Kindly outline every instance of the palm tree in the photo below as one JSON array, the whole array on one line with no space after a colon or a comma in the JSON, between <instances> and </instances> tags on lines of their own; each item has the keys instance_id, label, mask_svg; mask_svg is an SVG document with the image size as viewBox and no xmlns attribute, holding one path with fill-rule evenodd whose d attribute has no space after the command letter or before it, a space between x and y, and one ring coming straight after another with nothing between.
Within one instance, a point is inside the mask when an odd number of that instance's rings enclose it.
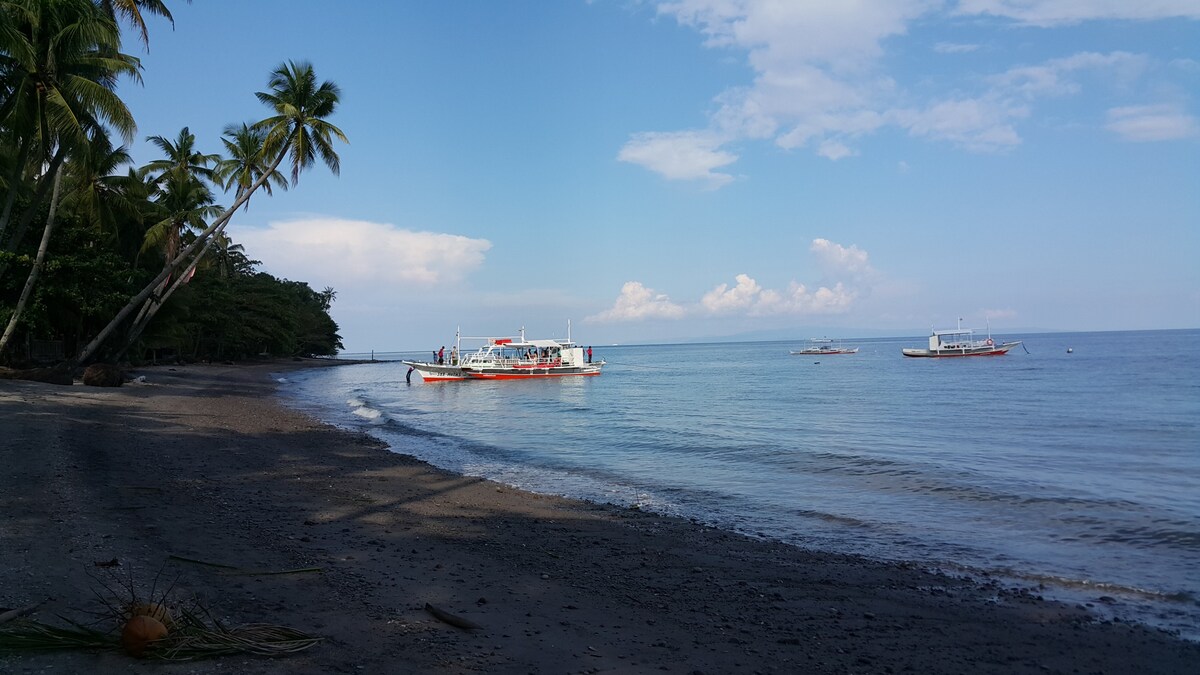
<instances>
[{"instance_id":1,"label":"palm tree","mask_svg":"<svg viewBox=\"0 0 1200 675\"><path fill-rule=\"evenodd\" d=\"M119 51L119 32L114 22L102 14L90 0L10 0L0 7L0 89L5 95L0 101L0 131L14 134L16 140L16 159L9 168L8 194L0 213L0 236L9 227L16 198L27 177L34 176L42 188L29 208L34 210L47 191L44 186L57 174L54 170L42 171L57 152L69 152L87 147L90 129L109 128L131 141L135 125L131 114L115 93L116 81L124 74L140 81L140 61Z\"/></svg>"},{"instance_id":2,"label":"palm tree","mask_svg":"<svg viewBox=\"0 0 1200 675\"><path fill-rule=\"evenodd\" d=\"M265 151L268 156L280 153L272 170L276 168L285 154L290 157L292 185L297 182L301 171L315 163L318 156L336 176L340 171L340 161L332 145L333 138L348 142L342 131L324 119L332 114L340 100L340 89L328 80L318 85L311 64L290 62L279 67L272 74L268 84L272 91L255 93L259 100L274 109L277 114L259 122L254 126L266 130Z\"/></svg>"},{"instance_id":3,"label":"palm tree","mask_svg":"<svg viewBox=\"0 0 1200 675\"><path fill-rule=\"evenodd\" d=\"M161 250L166 270L178 254L183 238L190 230L203 231L207 226L206 220L221 213L221 208L213 205L214 195L207 185L195 176L168 173L156 200L165 216L147 230L141 252ZM170 285L172 276L168 275L158 285L155 290L145 301L130 327L122 353L137 340L161 307L184 279L177 279L175 285Z\"/></svg>"},{"instance_id":4,"label":"palm tree","mask_svg":"<svg viewBox=\"0 0 1200 675\"><path fill-rule=\"evenodd\" d=\"M183 127L174 142L162 136L150 136L146 140L160 149L166 155L163 159L154 160L142 167L141 172L156 182L161 183L176 179L185 179L193 177L207 181L214 181L214 171L211 167L218 164L222 158L216 154L203 154L196 149L195 137L187 127Z\"/></svg>"},{"instance_id":5,"label":"palm tree","mask_svg":"<svg viewBox=\"0 0 1200 675\"><path fill-rule=\"evenodd\" d=\"M0 341L0 353L6 347L23 312L43 264L54 227L62 175L62 164L70 157L83 157L95 138L106 134L110 127L130 140L134 127L133 117L114 91L121 74L139 79L140 62L119 52L119 34L113 21L104 16L90 0L10 0L0 6L0 90L6 95L0 101L0 133L14 135L17 149L9 174L7 198L0 212L0 236L8 228L17 195L30 179L37 187L9 247L16 249L24 235L24 230L52 183L53 191L41 243L18 302Z\"/></svg>"},{"instance_id":6,"label":"palm tree","mask_svg":"<svg viewBox=\"0 0 1200 675\"><path fill-rule=\"evenodd\" d=\"M253 126L266 129L265 156L274 156L274 160L242 194L144 288L129 301L97 336L81 350L70 365L86 362L121 323L154 292L155 288L190 260L194 253L212 237L224 229L233 213L244 205L253 193L267 182L285 158L291 157L294 185L301 170L312 165L317 155L336 174L339 170L339 161L332 145L333 139L349 142L342 131L324 119L335 111L340 99L340 91L336 85L327 81L317 85L315 73L310 63L289 62L276 67L269 79L270 92L257 92L259 100L270 105L276 114Z\"/></svg>"},{"instance_id":7,"label":"palm tree","mask_svg":"<svg viewBox=\"0 0 1200 675\"><path fill-rule=\"evenodd\" d=\"M161 0L100 0L100 9L109 17L115 19L119 16L125 19L139 32L143 45L148 49L148 33L143 16L143 9L147 13L165 17L174 26L172 15Z\"/></svg>"},{"instance_id":8,"label":"palm tree","mask_svg":"<svg viewBox=\"0 0 1200 675\"><path fill-rule=\"evenodd\" d=\"M235 125L226 125L222 141L228 154L228 159L223 159L218 163L215 173L216 182L227 191L232 187L236 188L235 199L248 190L260 176L267 172L264 153L264 143L267 135L264 129L243 123L239 127ZM269 171L268 180L262 187L269 196L273 194L272 185L286 191L288 184L286 179L276 168ZM248 201L244 207L248 209Z\"/></svg>"},{"instance_id":9,"label":"palm tree","mask_svg":"<svg viewBox=\"0 0 1200 675\"><path fill-rule=\"evenodd\" d=\"M0 354L4 350L13 335L25 308L44 262L50 239L54 228L56 208L61 184L61 168L55 168L54 173L54 186L47 221L34 263L23 287L22 292L6 327L4 332L0 337Z\"/></svg>"},{"instance_id":10,"label":"palm tree","mask_svg":"<svg viewBox=\"0 0 1200 675\"><path fill-rule=\"evenodd\" d=\"M106 239L116 239L121 222L138 219L137 205L129 189L130 185L125 176L118 175L118 170L132 162L126 145L114 149L108 137L102 134L94 134L92 142L82 157L68 165L66 179L69 186L63 196L63 207L77 214L85 224L89 226Z\"/></svg>"}]
</instances>

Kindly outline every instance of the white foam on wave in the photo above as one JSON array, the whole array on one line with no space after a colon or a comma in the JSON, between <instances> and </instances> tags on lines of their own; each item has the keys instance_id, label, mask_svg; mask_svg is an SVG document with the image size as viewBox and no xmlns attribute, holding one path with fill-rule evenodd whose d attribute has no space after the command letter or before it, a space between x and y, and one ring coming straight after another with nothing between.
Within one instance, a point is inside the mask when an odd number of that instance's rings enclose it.
<instances>
[{"instance_id":1,"label":"white foam on wave","mask_svg":"<svg viewBox=\"0 0 1200 675\"><path fill-rule=\"evenodd\" d=\"M354 398L347 401L352 409L351 414L368 422L373 425L381 425L386 423L392 418L385 412L372 406L364 400Z\"/></svg>"}]
</instances>

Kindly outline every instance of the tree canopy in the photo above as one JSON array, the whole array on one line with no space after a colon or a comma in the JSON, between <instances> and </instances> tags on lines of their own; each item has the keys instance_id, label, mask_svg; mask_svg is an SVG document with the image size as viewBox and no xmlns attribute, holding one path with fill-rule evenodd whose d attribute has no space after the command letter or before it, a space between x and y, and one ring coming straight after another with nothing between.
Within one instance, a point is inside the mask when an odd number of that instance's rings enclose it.
<instances>
[{"instance_id":1,"label":"tree canopy","mask_svg":"<svg viewBox=\"0 0 1200 675\"><path fill-rule=\"evenodd\" d=\"M320 161L336 173L340 167L333 143L347 137L326 119L335 111L341 95L335 83L318 81L310 63L285 62L267 76L267 91L251 94L270 109L264 120L225 127L224 155L203 151L188 127L146 137L162 157L134 167L127 148L136 133L134 114L119 97L119 82L140 83L141 61L122 52L122 27L147 49L151 41L142 16L150 14L173 18L163 0L0 0L0 327L0 364L20 365L58 361L71 366L98 359L232 359L260 355L333 355L343 347L330 313L334 290L315 291L304 282L277 278L266 272L223 232L235 210L244 207L259 188L294 188L302 172ZM221 193L232 197L232 206L220 206ZM290 181L277 168L287 161Z\"/></svg>"}]
</instances>

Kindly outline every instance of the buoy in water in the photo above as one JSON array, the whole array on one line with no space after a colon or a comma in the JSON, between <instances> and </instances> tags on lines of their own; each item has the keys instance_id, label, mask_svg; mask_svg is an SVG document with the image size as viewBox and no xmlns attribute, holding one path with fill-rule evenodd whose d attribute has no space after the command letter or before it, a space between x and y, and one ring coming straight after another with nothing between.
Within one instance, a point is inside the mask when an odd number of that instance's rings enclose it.
<instances>
[{"instance_id":1,"label":"buoy in water","mask_svg":"<svg viewBox=\"0 0 1200 675\"><path fill-rule=\"evenodd\" d=\"M1068 346L1067 351L1068 354L1073 353L1073 349L1069 347Z\"/></svg>"}]
</instances>

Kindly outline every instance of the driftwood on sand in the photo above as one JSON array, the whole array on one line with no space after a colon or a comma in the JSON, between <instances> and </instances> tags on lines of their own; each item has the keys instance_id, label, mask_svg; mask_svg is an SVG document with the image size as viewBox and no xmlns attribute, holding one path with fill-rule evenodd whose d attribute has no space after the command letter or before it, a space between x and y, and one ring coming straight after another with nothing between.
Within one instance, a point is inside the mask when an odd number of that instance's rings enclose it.
<instances>
[{"instance_id":1,"label":"driftwood on sand","mask_svg":"<svg viewBox=\"0 0 1200 675\"><path fill-rule=\"evenodd\" d=\"M48 368L18 369L0 369L0 379L20 380L31 381L60 385L73 385L73 377L69 371L57 368Z\"/></svg>"},{"instance_id":2,"label":"driftwood on sand","mask_svg":"<svg viewBox=\"0 0 1200 675\"><path fill-rule=\"evenodd\" d=\"M483 627L474 622L450 613L435 606L427 602L424 607L426 611L439 620L450 625L466 630L480 629Z\"/></svg>"}]
</instances>

